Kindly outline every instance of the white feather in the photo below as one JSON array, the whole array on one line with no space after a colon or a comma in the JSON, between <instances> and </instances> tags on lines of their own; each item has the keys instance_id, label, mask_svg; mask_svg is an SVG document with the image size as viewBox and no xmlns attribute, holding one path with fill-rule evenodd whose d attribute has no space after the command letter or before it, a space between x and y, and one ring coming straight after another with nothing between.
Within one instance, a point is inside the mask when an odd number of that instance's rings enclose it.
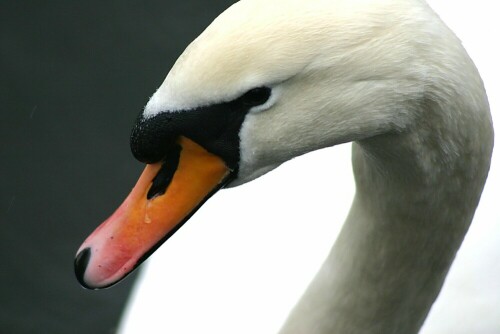
<instances>
[{"instance_id":1,"label":"white feather","mask_svg":"<svg viewBox=\"0 0 500 334\"><path fill-rule=\"evenodd\" d=\"M310 147L320 148L351 140L361 139L363 135L385 131L389 127L401 131L412 124L416 106L407 101L417 100L432 87L435 94L434 99L459 108L465 103L477 106L484 111L486 100L474 87L481 87L475 69L468 62L455 38L425 6L422 1L291 1L279 0L270 2L265 12L254 13L260 1L243 0L234 5L222 15L187 49L165 81L146 107L145 114L151 115L168 110L185 110L234 98L251 88L265 84L281 87L282 93L273 101L272 110L249 114L242 130L242 183L261 175L293 156L306 153ZM468 328L459 321L434 321L433 312L423 330L431 333L433 324L446 331L433 330L437 333L488 333L499 328L496 316L487 316L491 324L467 322ZM246 328L231 322L225 315L217 321L202 316L215 331L245 333ZM307 27L313 25L318 31L312 39L300 39L301 30L293 31L291 22ZM250 257L241 256L225 264L239 268L246 267ZM278 43L281 34L298 34L291 44ZM421 164L430 168L434 167L432 156L422 155ZM186 323L175 332L192 332L196 325ZM244 207L236 206L240 212L229 217L243 220ZM211 307L184 290L188 294L181 296ZM451 155L458 149L452 145L441 148ZM266 330L251 330L247 333L272 332L274 326L270 325ZM265 307L262 292L252 290L260 296L258 307ZM490 295L500 295L498 286L493 285ZM300 134L300 141L293 140L286 133ZM219 291L208 296L211 302L220 297ZM230 231L223 234L235 237L239 234L226 226ZM435 308L436 314L443 313L439 300ZM317 84L305 90L307 80ZM450 54L444 50L457 47L457 52ZM407 45L408 40L417 41L420 45ZM291 246L287 253L298 255ZM452 310L460 313L457 302ZM232 286L239 294L244 292L236 286ZM266 314L253 310L264 319ZM325 36L334 40L335 44L329 43ZM201 284L190 277L191 284ZM420 23L429 29L422 32ZM237 245L230 243L231 249L238 249ZM234 283L226 281L229 290ZM360 128L353 134L353 125ZM280 290L276 285L269 292ZM227 277L237 278L229 271ZM256 33L254 29L263 29L262 33ZM482 272L487 272L488 267L481 267ZM262 57L270 53L276 57ZM224 70L217 70L217 66L224 66ZM449 122L455 122L450 113ZM465 125L457 121L456 127ZM457 90L462 98L457 100ZM243 234L239 242L247 238ZM211 332L204 326L203 332ZM417 57L415 50L422 52ZM299 50L310 50L302 54ZM187 226L196 224L192 221Z\"/></svg>"}]
</instances>

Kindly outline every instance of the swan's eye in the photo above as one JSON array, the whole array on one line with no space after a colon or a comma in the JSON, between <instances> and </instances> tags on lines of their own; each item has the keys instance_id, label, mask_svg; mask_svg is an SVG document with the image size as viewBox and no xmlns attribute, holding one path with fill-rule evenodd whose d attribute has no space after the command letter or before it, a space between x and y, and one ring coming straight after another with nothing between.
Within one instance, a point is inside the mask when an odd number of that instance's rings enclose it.
<instances>
[{"instance_id":1,"label":"swan's eye","mask_svg":"<svg viewBox=\"0 0 500 334\"><path fill-rule=\"evenodd\" d=\"M261 105L267 102L271 94L271 89L267 87L259 87L250 90L244 94L241 98L242 101L245 105L252 106L252 107Z\"/></svg>"}]
</instances>

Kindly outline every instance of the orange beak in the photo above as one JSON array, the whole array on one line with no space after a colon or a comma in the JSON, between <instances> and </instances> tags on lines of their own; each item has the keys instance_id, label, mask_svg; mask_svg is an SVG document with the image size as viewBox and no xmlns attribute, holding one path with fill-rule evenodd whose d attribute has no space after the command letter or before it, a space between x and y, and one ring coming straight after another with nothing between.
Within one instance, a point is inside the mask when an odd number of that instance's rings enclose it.
<instances>
[{"instance_id":1,"label":"orange beak","mask_svg":"<svg viewBox=\"0 0 500 334\"><path fill-rule=\"evenodd\" d=\"M213 194L229 180L230 170L221 158L212 154L186 137L180 137L178 143L180 150L177 157L171 161L147 165L132 191L120 207L86 239L78 251L75 262L75 271L79 281L84 287L95 289L109 287L124 278L166 240Z\"/></svg>"}]
</instances>

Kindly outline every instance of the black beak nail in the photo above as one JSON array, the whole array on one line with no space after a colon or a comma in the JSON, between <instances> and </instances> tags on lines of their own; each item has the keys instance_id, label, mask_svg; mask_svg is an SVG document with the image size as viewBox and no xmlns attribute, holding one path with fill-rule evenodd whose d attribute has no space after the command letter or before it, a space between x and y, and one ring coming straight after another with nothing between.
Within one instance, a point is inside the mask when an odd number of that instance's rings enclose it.
<instances>
[{"instance_id":1,"label":"black beak nail","mask_svg":"<svg viewBox=\"0 0 500 334\"><path fill-rule=\"evenodd\" d=\"M76 276L80 284L84 287L90 289L90 287L85 283L84 278L85 273L91 254L91 250L90 248L86 248L77 254L77 255L75 259L74 266Z\"/></svg>"}]
</instances>

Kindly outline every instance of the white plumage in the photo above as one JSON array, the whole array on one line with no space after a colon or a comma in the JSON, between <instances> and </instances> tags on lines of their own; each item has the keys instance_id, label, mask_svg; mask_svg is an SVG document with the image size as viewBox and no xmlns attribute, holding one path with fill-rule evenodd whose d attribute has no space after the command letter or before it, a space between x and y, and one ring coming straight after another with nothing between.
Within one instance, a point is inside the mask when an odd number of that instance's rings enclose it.
<instances>
[{"instance_id":1,"label":"white plumage","mask_svg":"<svg viewBox=\"0 0 500 334\"><path fill-rule=\"evenodd\" d=\"M267 110L256 111L248 116L241 132L242 148L241 183L257 177L292 157L315 149L353 140L359 140L388 131L406 131L414 122L423 93L434 93L432 101L440 101L450 109L439 108L451 128L461 129L482 118L470 115L462 119L451 109L475 107L481 113L488 110L477 75L454 37L432 14L421 1L307 1L273 1L258 14L252 16L252 9L259 8L260 1L242 1L225 13L189 48L146 107L146 114L152 115L166 108L178 110L230 99L257 85L270 85L278 88ZM322 328L335 328L341 332L349 332L353 322L359 320L354 316L326 317L338 304L328 305L325 300L335 300L339 294L328 295L333 290L322 290L321 294L311 293L293 315L284 333L303 333L308 323L320 323L313 332L323 333ZM398 151L397 163L418 155L418 170L427 172L428 181L440 171L434 155L438 151L447 153L451 160L458 157L464 144L457 140L451 140L428 151L416 150L407 156ZM202 277L185 274L180 276L195 285L206 279L205 275L221 274L211 264ZM263 208L253 200L227 219L238 220L247 218L246 210ZM266 234L273 220L261 211L260 216L267 224L251 223L250 229L260 226L261 236ZM357 181L373 190L381 191L378 197L384 201L394 194L385 192L384 183L375 188L368 177L368 183ZM241 256L225 263L231 268L244 268L251 257ZM295 186L298 177L311 180L316 167L301 170L290 182ZM487 126L469 140L480 149L488 150L488 145L481 147L481 135L487 134ZM221 297L215 291L206 305L202 297L184 296L209 307ZM309 24L319 31L312 38L299 38ZM333 276L323 270L316 282L316 286L332 284L324 281ZM442 213L457 220L464 217L472 208L460 213L457 207L455 212ZM213 319L214 331L221 332L226 316ZM227 238L235 238L239 227L235 221L225 234ZM279 35L297 33L290 43L280 43ZM372 322L373 333L386 328L378 318ZM379 315L366 305L367 314L361 309L361 318ZM305 196L296 206L317 196L302 194L299 190L294 197ZM223 257L238 246L230 244L217 255ZM303 22L302 30L290 31L290 23ZM353 290L340 300L349 302L349 298L364 289L359 285L359 291ZM421 193L421 199L446 190L450 183L444 189L435 188L436 193ZM234 295L253 283L241 281ZM388 314L411 316L412 312L393 310ZM340 284L354 283L363 278L354 276ZM254 235L251 253L258 248L258 236ZM186 324L175 331L189 333L190 324ZM310 222L301 221L301 231L311 228ZM232 330L243 334L248 329L243 325ZM445 129L442 136L454 136L461 131L451 132ZM196 242L182 241L190 247L201 247ZM197 321L190 310L191 302L186 319ZM332 186L327 196L342 190ZM356 247L344 255L351 256L360 250ZM288 219L297 219L298 210L286 209L295 213ZM221 279L234 278L234 274L216 276ZM266 275L275 275L276 268L270 267ZM427 253L423 260L432 262L434 257ZM413 329L404 327L406 321L402 318L403 333ZM289 251L290 259L302 254ZM191 222L183 230L191 226L207 224ZM277 237L273 245L279 247L282 242ZM373 150L384 143L369 144ZM408 45L408 41L415 41L422 46ZM333 219L329 212L322 221ZM318 19L313 13L320 13L324 21ZM350 234L357 234L360 229L351 229ZM176 247L172 239L166 247ZM314 7L330 4L319 11ZM390 263L384 275L390 276ZM405 138L412 142L422 137ZM361 176L371 171L358 170ZM419 294L410 288L405 293ZM247 310L244 320L252 318ZM161 323L168 322L165 312ZM260 17L257 23L248 17ZM332 44L325 36L334 36ZM204 220L201 211L196 220ZM163 277L167 285L172 277ZM255 29L264 29L261 36ZM284 20L275 22L280 14ZM413 201L406 209L412 211ZM261 294L263 307L267 302ZM207 50L217 50L207 56ZM217 70L217 66L224 66L224 70ZM272 209L279 211L275 202ZM393 200L401 199L400 193ZM264 57L270 53L276 57ZM213 317L201 318L210 321Z\"/></svg>"}]
</instances>

